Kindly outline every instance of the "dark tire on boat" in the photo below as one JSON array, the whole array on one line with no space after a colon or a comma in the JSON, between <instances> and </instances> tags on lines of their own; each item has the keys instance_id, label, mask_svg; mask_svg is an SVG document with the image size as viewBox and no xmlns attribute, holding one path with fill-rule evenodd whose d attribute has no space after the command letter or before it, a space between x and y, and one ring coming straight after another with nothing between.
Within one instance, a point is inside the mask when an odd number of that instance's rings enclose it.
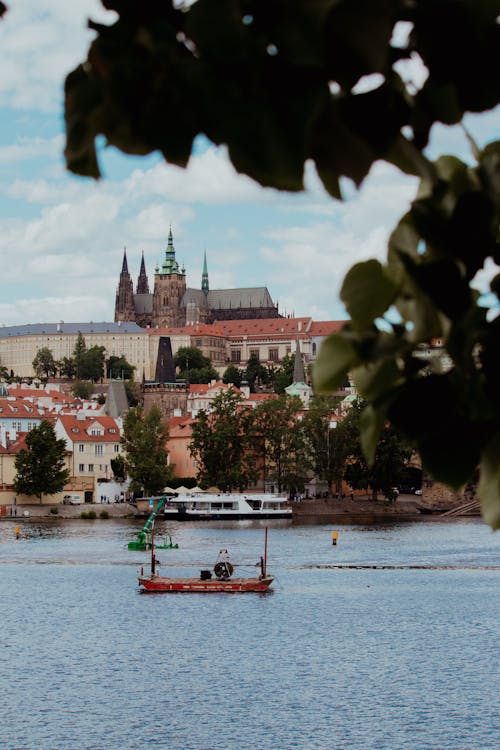
<instances>
[{"instance_id":1,"label":"dark tire on boat","mask_svg":"<svg viewBox=\"0 0 500 750\"><path fill-rule=\"evenodd\" d=\"M229 562L219 562L215 564L214 569L215 574L218 579L227 579L231 577L234 570L233 565Z\"/></svg>"}]
</instances>

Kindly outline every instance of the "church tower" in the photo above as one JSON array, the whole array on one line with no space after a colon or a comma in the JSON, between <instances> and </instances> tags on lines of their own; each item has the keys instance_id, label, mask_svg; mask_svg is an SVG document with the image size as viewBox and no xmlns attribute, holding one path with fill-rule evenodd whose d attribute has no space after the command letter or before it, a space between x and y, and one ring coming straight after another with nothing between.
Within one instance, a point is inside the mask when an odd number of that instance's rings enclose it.
<instances>
[{"instance_id":1,"label":"church tower","mask_svg":"<svg viewBox=\"0 0 500 750\"><path fill-rule=\"evenodd\" d=\"M180 269L175 257L172 232L170 227L167 247L164 260L161 267L155 269L155 274L152 311L152 326L162 328L179 327L185 325L185 311L181 304L186 288L186 278L184 268Z\"/></svg>"},{"instance_id":2,"label":"church tower","mask_svg":"<svg viewBox=\"0 0 500 750\"><path fill-rule=\"evenodd\" d=\"M143 251L142 256L140 270L137 283L136 292L138 294L149 294L149 285L148 278L146 273L144 255Z\"/></svg>"},{"instance_id":3,"label":"church tower","mask_svg":"<svg viewBox=\"0 0 500 750\"><path fill-rule=\"evenodd\" d=\"M128 269L126 250L124 248L124 253L123 260L115 302L115 322L122 321L136 321L136 316L134 303L133 284Z\"/></svg>"}]
</instances>

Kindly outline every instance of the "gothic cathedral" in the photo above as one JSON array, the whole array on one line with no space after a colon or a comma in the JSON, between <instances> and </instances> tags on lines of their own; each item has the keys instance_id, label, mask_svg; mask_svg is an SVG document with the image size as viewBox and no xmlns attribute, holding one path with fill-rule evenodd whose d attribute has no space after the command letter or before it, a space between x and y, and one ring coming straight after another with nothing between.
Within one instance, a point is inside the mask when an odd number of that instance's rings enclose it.
<instances>
[{"instance_id":1,"label":"gothic cathedral","mask_svg":"<svg viewBox=\"0 0 500 750\"><path fill-rule=\"evenodd\" d=\"M231 289L233 290L210 290L206 254L204 258L201 289L186 288L185 268L180 268L176 259L172 233L170 228L163 264L155 269L153 293L150 292L143 253L135 294L125 251L115 300L115 321L132 321L145 328L177 328L196 323L211 323L219 320L240 319L275 318L280 317L277 304L274 303L266 287Z\"/></svg>"}]
</instances>

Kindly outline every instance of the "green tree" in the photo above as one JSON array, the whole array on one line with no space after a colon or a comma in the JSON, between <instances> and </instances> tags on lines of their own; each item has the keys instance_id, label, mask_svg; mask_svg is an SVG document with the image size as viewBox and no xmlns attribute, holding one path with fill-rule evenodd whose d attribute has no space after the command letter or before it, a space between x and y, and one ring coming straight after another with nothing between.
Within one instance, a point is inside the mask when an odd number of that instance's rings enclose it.
<instances>
[{"instance_id":1,"label":"green tree","mask_svg":"<svg viewBox=\"0 0 500 750\"><path fill-rule=\"evenodd\" d=\"M222 382L226 384L232 384L239 388L241 384L242 380L242 371L233 364L229 364L223 374L222 378Z\"/></svg>"},{"instance_id":2,"label":"green tree","mask_svg":"<svg viewBox=\"0 0 500 750\"><path fill-rule=\"evenodd\" d=\"M59 372L61 377L66 377L71 379L75 377L76 373L76 366L75 361L73 357L63 357L59 364Z\"/></svg>"},{"instance_id":3,"label":"green tree","mask_svg":"<svg viewBox=\"0 0 500 750\"><path fill-rule=\"evenodd\" d=\"M120 378L125 380L129 380L133 379L135 367L129 363L124 356L111 355L106 362L106 370L108 378Z\"/></svg>"},{"instance_id":4,"label":"green tree","mask_svg":"<svg viewBox=\"0 0 500 750\"><path fill-rule=\"evenodd\" d=\"M489 0L340 1L324 2L268 0L264 2L198 0L191 4L110 3L119 18L109 27L91 23L97 34L86 61L66 77L66 159L69 169L80 174L100 176L95 141L99 135L127 153L144 154L157 150L171 163L186 167L196 138L201 132L216 144L226 144L234 167L264 185L284 190L302 190L305 161L312 160L327 192L341 199L340 179L346 176L359 187L377 159L422 179L418 196L391 236L386 263L373 260L355 265L347 275L340 293L352 321L322 348L315 372L316 387L332 392L352 373L359 391L370 402L363 423L365 456L373 463L378 436L388 418L416 442L425 467L438 480L459 488L480 470L479 492L485 517L493 527L500 527L500 399L498 395L500 320L490 315L472 284L488 259L498 262L498 227L500 215L499 141L480 149L472 144L473 168L450 155L431 163L424 153L434 123L459 124L466 112L484 112L500 102L498 4ZM427 376L426 366L414 354L418 346L443 337L454 368ZM401 75L399 66L417 55L423 62L428 76L422 86L409 74ZM500 283L498 275L489 283L493 308L499 304ZM377 75L375 88L361 92L355 85ZM393 32L402 21L412 26L406 40ZM173 100L179 117L169 117Z\"/></svg>"},{"instance_id":5,"label":"green tree","mask_svg":"<svg viewBox=\"0 0 500 750\"><path fill-rule=\"evenodd\" d=\"M242 408L242 397L231 389L221 393L213 399L210 411L200 410L192 427L192 440L190 444L190 453L196 459L198 466L198 482L204 486L215 485L225 492L238 488L242 491L257 478L251 435L251 411Z\"/></svg>"},{"instance_id":6,"label":"green tree","mask_svg":"<svg viewBox=\"0 0 500 750\"><path fill-rule=\"evenodd\" d=\"M286 490L291 493L303 491L311 464L305 433L302 422L298 417L303 408L302 401L297 397L289 397L287 394L264 401L254 411L254 425L256 449L263 460L266 482L275 482L279 493Z\"/></svg>"},{"instance_id":7,"label":"green tree","mask_svg":"<svg viewBox=\"0 0 500 750\"><path fill-rule=\"evenodd\" d=\"M77 338L73 352L72 358L74 363L75 371L75 376L79 379L85 379L85 357L87 350L85 339L82 333L78 330Z\"/></svg>"},{"instance_id":8,"label":"green tree","mask_svg":"<svg viewBox=\"0 0 500 750\"><path fill-rule=\"evenodd\" d=\"M184 372L190 369L201 369L211 362L206 356L204 356L201 350L195 347L180 347L174 356L174 362L177 368L182 372Z\"/></svg>"},{"instance_id":9,"label":"green tree","mask_svg":"<svg viewBox=\"0 0 500 750\"><path fill-rule=\"evenodd\" d=\"M172 474L172 469L168 462L168 452L166 448L168 437L168 428L161 422L161 412L154 405L146 415L140 405L131 409L126 413L123 426L123 435L120 442L125 452L125 469L131 480L131 490L137 495L143 492L148 496L161 492L168 482Z\"/></svg>"},{"instance_id":10,"label":"green tree","mask_svg":"<svg viewBox=\"0 0 500 750\"><path fill-rule=\"evenodd\" d=\"M81 378L97 382L104 377L105 359L105 347L96 345L89 348L83 355L81 366Z\"/></svg>"},{"instance_id":11,"label":"green tree","mask_svg":"<svg viewBox=\"0 0 500 750\"><path fill-rule=\"evenodd\" d=\"M25 441L26 448L20 450L15 459L16 476L14 480L14 485L16 492L30 496L37 496L41 504L43 494L52 495L61 490L69 478L69 471L66 467L66 444L64 439L57 439L54 428L50 422L43 420L39 425L31 430L27 435Z\"/></svg>"},{"instance_id":12,"label":"green tree","mask_svg":"<svg viewBox=\"0 0 500 750\"><path fill-rule=\"evenodd\" d=\"M208 383L212 380L218 380L218 373L213 367L209 358L205 357L201 351L195 347L180 347L174 358L174 364L180 369L179 377L193 383Z\"/></svg>"},{"instance_id":13,"label":"green tree","mask_svg":"<svg viewBox=\"0 0 500 750\"><path fill-rule=\"evenodd\" d=\"M248 382L251 392L255 392L256 383L267 384L269 377L268 369L261 363L257 354L253 353L249 357L245 371L244 379Z\"/></svg>"},{"instance_id":14,"label":"green tree","mask_svg":"<svg viewBox=\"0 0 500 750\"><path fill-rule=\"evenodd\" d=\"M335 483L337 491L340 491L346 456L349 451L349 444L347 431L342 428L342 422L335 413L339 402L339 398L317 396L310 402L308 411L303 420L303 427L315 476L327 483L329 491Z\"/></svg>"},{"instance_id":15,"label":"green tree","mask_svg":"<svg viewBox=\"0 0 500 750\"><path fill-rule=\"evenodd\" d=\"M366 403L360 398L352 405L342 424L343 430L351 433L351 438L348 442L349 447L347 452L344 473L344 477L348 484L355 489L370 489L375 500L380 491L390 500L394 500L396 496L393 488L398 485L406 467L413 453L413 448L399 431L389 424L385 425L380 434L377 443L375 453L375 460L370 465L366 460L361 443L361 426Z\"/></svg>"},{"instance_id":16,"label":"green tree","mask_svg":"<svg viewBox=\"0 0 500 750\"><path fill-rule=\"evenodd\" d=\"M73 395L77 398L83 399L85 400L90 399L94 391L94 387L93 384L87 381L82 381L80 380L75 382L72 386L71 391Z\"/></svg>"},{"instance_id":17,"label":"green tree","mask_svg":"<svg viewBox=\"0 0 500 750\"><path fill-rule=\"evenodd\" d=\"M120 482L124 481L127 475L126 470L126 464L125 459L120 453L115 458L110 459L110 464L113 475L116 480Z\"/></svg>"},{"instance_id":18,"label":"green tree","mask_svg":"<svg viewBox=\"0 0 500 750\"><path fill-rule=\"evenodd\" d=\"M38 350L33 360L32 365L35 372L38 377L52 377L56 375L57 371L57 364L50 349L46 347L43 347Z\"/></svg>"},{"instance_id":19,"label":"green tree","mask_svg":"<svg viewBox=\"0 0 500 750\"><path fill-rule=\"evenodd\" d=\"M295 359L293 354L288 354L283 357L280 367L274 369L273 374L274 391L279 394L284 394L287 387L292 384L293 380L294 364Z\"/></svg>"}]
</instances>

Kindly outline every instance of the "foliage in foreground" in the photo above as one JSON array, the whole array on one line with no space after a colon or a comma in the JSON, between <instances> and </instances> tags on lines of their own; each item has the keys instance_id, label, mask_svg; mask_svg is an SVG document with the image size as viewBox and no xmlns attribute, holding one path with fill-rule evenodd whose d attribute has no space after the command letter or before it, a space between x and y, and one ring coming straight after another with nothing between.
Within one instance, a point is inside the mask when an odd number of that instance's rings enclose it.
<instances>
[{"instance_id":1,"label":"foliage in foreground","mask_svg":"<svg viewBox=\"0 0 500 750\"><path fill-rule=\"evenodd\" d=\"M102 133L108 143L128 153L145 154L158 149L170 163L186 167L197 135L203 133L215 144L226 144L234 167L264 185L286 190L302 190L305 160L312 160L327 191L335 198L341 198L340 178L348 177L359 187L377 159L423 179L418 197L391 236L386 264L371 260L349 271L341 294L353 321L323 348L315 375L317 387L331 390L350 372L368 405L363 418L363 448L368 460L373 460L377 436L388 418L417 443L425 468L437 479L458 488L480 468L479 490L484 516L493 527L500 527L500 400L496 387L500 370L500 321L489 316L472 284L487 259L499 262L498 231L500 208L500 143L495 143L476 153L474 169L450 156L431 164L423 154L433 123L458 124L466 112L484 112L500 102L498 1L492 0L298 0L292 4L281 0L199 0L195 3L136 3L108 0L105 6L118 12L118 20L109 27L90 24L97 32L86 61L66 77L66 160L71 171L99 177L95 140ZM437 337L443 337L453 364L450 371L428 368L413 352ZM429 73L422 87L401 73L401 64L418 55ZM372 90L355 89L357 83L376 73L378 81ZM498 306L499 276L490 283L491 307ZM411 24L407 40L393 32L399 21Z\"/></svg>"}]
</instances>

